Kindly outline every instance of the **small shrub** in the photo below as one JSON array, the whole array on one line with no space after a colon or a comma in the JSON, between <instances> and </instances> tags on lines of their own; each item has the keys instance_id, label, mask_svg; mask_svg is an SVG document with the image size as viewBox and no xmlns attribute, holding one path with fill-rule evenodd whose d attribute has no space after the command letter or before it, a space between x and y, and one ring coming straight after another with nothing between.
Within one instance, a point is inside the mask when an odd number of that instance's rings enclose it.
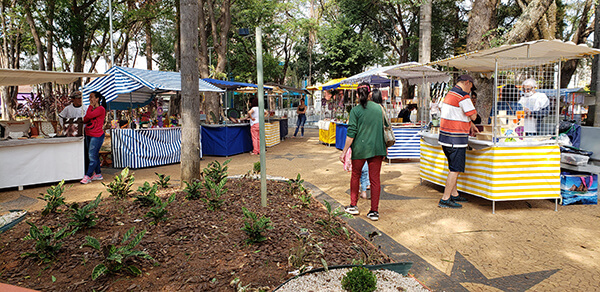
<instances>
[{"instance_id":1,"label":"small shrub","mask_svg":"<svg viewBox=\"0 0 600 292\"><path fill-rule=\"evenodd\" d=\"M134 180L133 173L129 175L129 168L124 168L122 172L114 177L114 180L107 185L102 183L107 189L109 193L113 196L117 197L119 199L123 199L127 197L131 192L131 188L133 184L135 179Z\"/></svg>"},{"instance_id":2,"label":"small shrub","mask_svg":"<svg viewBox=\"0 0 600 292\"><path fill-rule=\"evenodd\" d=\"M201 194L200 190L202 189L203 185L200 180L194 179L190 184L186 181L184 181L187 185L184 191L186 194L186 199L191 200L196 200L200 198Z\"/></svg>"},{"instance_id":3,"label":"small shrub","mask_svg":"<svg viewBox=\"0 0 600 292\"><path fill-rule=\"evenodd\" d=\"M321 225L329 232L333 235L339 235L341 230L345 232L348 236L348 230L339 223L336 219L338 217L343 217L352 218L352 215L346 213L339 207L335 209L332 209L331 205L328 201L324 200L324 202L328 215L327 219L320 219L315 222L320 225Z\"/></svg>"},{"instance_id":4,"label":"small shrub","mask_svg":"<svg viewBox=\"0 0 600 292\"><path fill-rule=\"evenodd\" d=\"M289 265L298 269L305 267L305 263L316 256L322 256L324 252L317 240L312 237L308 229L302 228L299 233L296 233L296 237L297 241L295 246L291 249L288 258L288 263Z\"/></svg>"},{"instance_id":5,"label":"small shrub","mask_svg":"<svg viewBox=\"0 0 600 292\"><path fill-rule=\"evenodd\" d=\"M62 246L62 240L72 234L72 232L68 232L66 227L54 232L47 226L42 226L41 230L34 224L28 221L26 223L30 225L29 235L22 239L25 240L35 240L34 252L30 253L25 253L21 256L33 256L37 257L44 262L51 262L56 256L56 254Z\"/></svg>"},{"instance_id":6,"label":"small shrub","mask_svg":"<svg viewBox=\"0 0 600 292\"><path fill-rule=\"evenodd\" d=\"M300 199L304 208L308 208L310 205L312 201L312 195L310 192L306 192L304 193L299 195L299 199Z\"/></svg>"},{"instance_id":7,"label":"small shrub","mask_svg":"<svg viewBox=\"0 0 600 292\"><path fill-rule=\"evenodd\" d=\"M78 203L73 203L70 208L72 212L70 217L73 221L69 223L69 226L74 226L75 228L73 232L76 232L80 229L84 229L92 227L96 225L97 216L95 216L95 210L98 206L101 200L101 192L95 200L80 208Z\"/></svg>"},{"instance_id":8,"label":"small shrub","mask_svg":"<svg viewBox=\"0 0 600 292\"><path fill-rule=\"evenodd\" d=\"M175 194L172 194L170 197L163 202L160 197L156 196L154 196L154 206L150 210L145 216L153 219L153 224L157 224L161 221L164 221L168 219L165 217L168 212L169 211L165 208L175 199Z\"/></svg>"},{"instance_id":9,"label":"small shrub","mask_svg":"<svg viewBox=\"0 0 600 292\"><path fill-rule=\"evenodd\" d=\"M48 202L42 213L44 216L51 213L55 213L60 206L65 205L64 198L63 194L65 190L64 185L65 181L63 180L55 186L52 186L46 190L46 194L40 193L41 197L37 198Z\"/></svg>"},{"instance_id":10,"label":"small shrub","mask_svg":"<svg viewBox=\"0 0 600 292\"><path fill-rule=\"evenodd\" d=\"M227 181L227 178L224 178L217 186L213 181L209 180L205 181L205 184L207 188L207 192L206 194L207 198L200 199L205 202L209 211L213 211L221 208L222 203L225 201L220 198L228 189L223 187Z\"/></svg>"},{"instance_id":11,"label":"small shrub","mask_svg":"<svg viewBox=\"0 0 600 292\"><path fill-rule=\"evenodd\" d=\"M155 173L158 177L158 180L154 182L154 185L158 185L161 188L168 188L169 186L170 176L166 176L165 174L160 174L155 172Z\"/></svg>"},{"instance_id":12,"label":"small shrub","mask_svg":"<svg viewBox=\"0 0 600 292\"><path fill-rule=\"evenodd\" d=\"M216 185L220 184L221 181L227 177L227 174L228 166L226 166L231 160L232 159L228 159L222 165L217 161L210 162L207 167L203 169L204 177L205 182L210 180L211 181L215 183Z\"/></svg>"},{"instance_id":13,"label":"small shrub","mask_svg":"<svg viewBox=\"0 0 600 292\"><path fill-rule=\"evenodd\" d=\"M92 279L95 280L102 275L116 273L124 270L138 277L142 273L140 269L132 265L128 265L129 258L138 257L153 260L153 258L144 252L132 249L138 245L145 234L146 230L142 231L133 238L129 243L125 244L132 236L134 233L135 227L133 227L125 233L120 247L113 245L109 245L103 248L100 243L96 238L90 236L86 236L84 246L89 246L101 252L103 258L102 262L93 268Z\"/></svg>"},{"instance_id":14,"label":"small shrub","mask_svg":"<svg viewBox=\"0 0 600 292\"><path fill-rule=\"evenodd\" d=\"M253 173L255 174L259 174L261 171L261 167L260 160L259 162L255 162L253 165Z\"/></svg>"},{"instance_id":15,"label":"small shrub","mask_svg":"<svg viewBox=\"0 0 600 292\"><path fill-rule=\"evenodd\" d=\"M302 176L298 173L296 179L292 179L288 180L289 189L292 194L300 194L305 193L305 189L303 185L304 181L301 177Z\"/></svg>"},{"instance_id":16,"label":"small shrub","mask_svg":"<svg viewBox=\"0 0 600 292\"><path fill-rule=\"evenodd\" d=\"M353 267L342 279L342 288L347 291L354 292L371 292L376 290L377 286L377 279L374 273L368 269L363 267Z\"/></svg>"},{"instance_id":17,"label":"small shrub","mask_svg":"<svg viewBox=\"0 0 600 292\"><path fill-rule=\"evenodd\" d=\"M158 189L157 185L150 186L148 182L145 182L143 187L141 186L137 189L139 190L141 194L135 196L135 198L134 202L140 203L142 206L147 207L154 206L156 201L156 193Z\"/></svg>"},{"instance_id":18,"label":"small shrub","mask_svg":"<svg viewBox=\"0 0 600 292\"><path fill-rule=\"evenodd\" d=\"M266 230L274 229L272 228L270 219L265 217L264 215L259 218L258 219L258 215L250 211L244 207L242 207L243 214L245 218L244 223L244 227L240 228L249 236L246 240L246 244L252 244L261 242L267 239L263 234Z\"/></svg>"}]
</instances>

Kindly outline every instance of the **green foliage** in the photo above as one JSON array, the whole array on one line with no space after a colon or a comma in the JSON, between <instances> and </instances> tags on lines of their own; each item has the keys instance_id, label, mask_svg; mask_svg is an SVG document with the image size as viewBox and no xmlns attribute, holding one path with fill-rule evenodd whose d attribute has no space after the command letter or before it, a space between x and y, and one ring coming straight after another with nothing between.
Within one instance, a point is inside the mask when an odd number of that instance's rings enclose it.
<instances>
[{"instance_id":1,"label":"green foliage","mask_svg":"<svg viewBox=\"0 0 600 292\"><path fill-rule=\"evenodd\" d=\"M169 198L164 201L159 198L161 197L155 196L153 197L154 201L154 205L145 216L148 217L153 218L153 224L158 224L159 222L167 220L165 217L168 212L169 211L165 208L171 203L172 203L175 198L175 194L172 194Z\"/></svg>"},{"instance_id":2,"label":"green foliage","mask_svg":"<svg viewBox=\"0 0 600 292\"><path fill-rule=\"evenodd\" d=\"M170 176L166 176L165 174L154 173L158 176L158 180L153 183L161 188L168 188L169 186Z\"/></svg>"},{"instance_id":3,"label":"green foliage","mask_svg":"<svg viewBox=\"0 0 600 292\"><path fill-rule=\"evenodd\" d=\"M328 201L324 200L324 203L327 210L328 216L326 219L320 219L316 221L317 224L322 225L325 229L327 231L333 235L339 235L341 230L347 234L348 233L346 228L342 226L340 222L335 219L341 217L352 218L352 215L346 213L339 207L335 209L332 209L331 205Z\"/></svg>"},{"instance_id":4,"label":"green foliage","mask_svg":"<svg viewBox=\"0 0 600 292\"><path fill-rule=\"evenodd\" d=\"M184 191L186 194L186 199L191 200L195 200L199 199L201 194L200 190L202 189L203 185L201 181L196 179L194 179L190 184L186 181L184 181L187 185Z\"/></svg>"},{"instance_id":5,"label":"green foliage","mask_svg":"<svg viewBox=\"0 0 600 292\"><path fill-rule=\"evenodd\" d=\"M292 194L300 193L305 191L305 189L303 185L304 181L305 180L301 179L301 175L298 173L296 179L290 179L287 181L289 188L290 192L292 192Z\"/></svg>"},{"instance_id":6,"label":"green foliage","mask_svg":"<svg viewBox=\"0 0 600 292\"><path fill-rule=\"evenodd\" d=\"M52 186L46 190L46 194L40 193L41 197L37 198L48 202L42 213L44 216L51 213L55 213L60 206L65 205L63 193L64 193L65 189L63 186L66 181L63 180L55 186Z\"/></svg>"},{"instance_id":7,"label":"green foliage","mask_svg":"<svg viewBox=\"0 0 600 292\"><path fill-rule=\"evenodd\" d=\"M377 278L375 274L367 268L361 267L353 267L342 279L342 288L347 291L354 292L371 292L376 290L377 286Z\"/></svg>"},{"instance_id":8,"label":"green foliage","mask_svg":"<svg viewBox=\"0 0 600 292\"><path fill-rule=\"evenodd\" d=\"M255 174L259 174L261 171L261 166L260 161L253 163L253 173Z\"/></svg>"},{"instance_id":9,"label":"green foliage","mask_svg":"<svg viewBox=\"0 0 600 292\"><path fill-rule=\"evenodd\" d=\"M23 256L34 256L45 262L51 262L56 256L56 254L62 246L62 240L72 234L72 232L68 232L66 227L54 232L47 226L42 226L41 230L34 224L28 221L27 222L30 226L29 234L22 240L35 240L34 252L28 253L24 253Z\"/></svg>"},{"instance_id":10,"label":"green foliage","mask_svg":"<svg viewBox=\"0 0 600 292\"><path fill-rule=\"evenodd\" d=\"M144 185L139 187L138 190L141 194L137 195L135 195L135 202L137 202L141 204L141 205L145 207L154 206L157 198L156 193L158 189L158 184L154 184L151 188L148 182L145 182Z\"/></svg>"},{"instance_id":11,"label":"green foliage","mask_svg":"<svg viewBox=\"0 0 600 292\"><path fill-rule=\"evenodd\" d=\"M102 183L107 189L111 195L121 199L125 198L132 192L131 188L134 182L133 173L129 174L129 168L124 168L121 173L116 175L114 178L114 180L107 185Z\"/></svg>"},{"instance_id":12,"label":"green foliage","mask_svg":"<svg viewBox=\"0 0 600 292\"><path fill-rule=\"evenodd\" d=\"M299 233L296 233L296 244L290 251L288 258L288 263L289 265L298 269L303 270L307 261L316 256L323 256L324 252L320 244L316 239L312 237L308 229L302 228Z\"/></svg>"},{"instance_id":13,"label":"green foliage","mask_svg":"<svg viewBox=\"0 0 600 292\"><path fill-rule=\"evenodd\" d=\"M80 208L78 203L73 203L70 208L72 212L70 217L73 221L69 223L69 226L74 226L75 228L74 232L80 229L84 229L92 227L96 225L97 216L95 216L95 210L98 206L101 200L101 192L95 200Z\"/></svg>"},{"instance_id":14,"label":"green foliage","mask_svg":"<svg viewBox=\"0 0 600 292\"><path fill-rule=\"evenodd\" d=\"M135 227L131 227L125 234L119 246L109 245L102 247L99 241L95 238L90 236L86 236L84 246L89 246L101 252L103 257L102 262L93 268L92 279L95 280L102 275L116 273L124 270L136 276L142 275L140 269L135 266L129 264L130 258L138 257L153 260L153 258L144 252L133 249L140 243L147 230L144 230L131 239L134 233Z\"/></svg>"},{"instance_id":15,"label":"green foliage","mask_svg":"<svg viewBox=\"0 0 600 292\"><path fill-rule=\"evenodd\" d=\"M228 159L221 165L218 161L214 161L209 163L206 168L203 169L204 178L205 182L205 187L207 187L206 182L207 181L209 180L213 182L217 185L220 184L221 181L227 177L227 174L228 166L226 166L231 160L232 159Z\"/></svg>"},{"instance_id":16,"label":"green foliage","mask_svg":"<svg viewBox=\"0 0 600 292\"><path fill-rule=\"evenodd\" d=\"M310 205L312 201L312 194L309 192L305 192L299 195L299 199L300 199L304 208L308 208Z\"/></svg>"},{"instance_id":17,"label":"green foliage","mask_svg":"<svg viewBox=\"0 0 600 292\"><path fill-rule=\"evenodd\" d=\"M261 242L267 239L263 234L267 230L273 229L270 219L264 216L264 215L259 218L258 215L250 211L244 207L242 207L243 214L245 218L244 223L244 227L240 228L249 236L246 240L246 244L252 244Z\"/></svg>"},{"instance_id":18,"label":"green foliage","mask_svg":"<svg viewBox=\"0 0 600 292\"><path fill-rule=\"evenodd\" d=\"M224 187L227 181L227 178L223 178L217 186L212 180L206 180L205 183L207 190L206 194L207 198L200 199L206 203L207 203L207 209L210 211L219 210L224 201L220 197L227 192L227 188Z\"/></svg>"}]
</instances>

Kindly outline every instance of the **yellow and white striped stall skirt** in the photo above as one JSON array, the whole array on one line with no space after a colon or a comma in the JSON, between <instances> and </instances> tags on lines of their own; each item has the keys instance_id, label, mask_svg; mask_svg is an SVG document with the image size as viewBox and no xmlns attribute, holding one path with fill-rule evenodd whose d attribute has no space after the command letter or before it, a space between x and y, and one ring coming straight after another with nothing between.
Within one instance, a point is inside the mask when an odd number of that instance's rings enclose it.
<instances>
[{"instance_id":1,"label":"yellow and white striped stall skirt","mask_svg":"<svg viewBox=\"0 0 600 292\"><path fill-rule=\"evenodd\" d=\"M269 123L265 123L265 142L266 147L271 147L276 145L280 143L280 134L279 121L273 121Z\"/></svg>"},{"instance_id":2,"label":"yellow and white striped stall skirt","mask_svg":"<svg viewBox=\"0 0 600 292\"><path fill-rule=\"evenodd\" d=\"M457 190L494 201L518 200L531 199L560 199L560 150L558 145L531 146L513 147L503 145L479 150L467 150L466 157L465 173L459 175L457 186ZM420 178L433 183L444 186L446 182L448 171L447 160L440 145L435 146L421 140L420 169Z\"/></svg>"}]
</instances>

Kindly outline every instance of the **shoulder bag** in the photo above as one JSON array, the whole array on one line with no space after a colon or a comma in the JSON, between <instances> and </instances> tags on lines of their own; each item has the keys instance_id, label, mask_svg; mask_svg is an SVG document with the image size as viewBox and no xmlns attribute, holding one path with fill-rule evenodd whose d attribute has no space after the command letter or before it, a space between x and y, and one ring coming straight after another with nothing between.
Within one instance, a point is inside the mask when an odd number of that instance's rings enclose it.
<instances>
[{"instance_id":1,"label":"shoulder bag","mask_svg":"<svg viewBox=\"0 0 600 292\"><path fill-rule=\"evenodd\" d=\"M395 137L392 129L391 124L384 114L385 110L383 106L380 105L382 110L382 115L384 131L384 139L386 146L386 147L390 147L394 145L395 143Z\"/></svg>"}]
</instances>

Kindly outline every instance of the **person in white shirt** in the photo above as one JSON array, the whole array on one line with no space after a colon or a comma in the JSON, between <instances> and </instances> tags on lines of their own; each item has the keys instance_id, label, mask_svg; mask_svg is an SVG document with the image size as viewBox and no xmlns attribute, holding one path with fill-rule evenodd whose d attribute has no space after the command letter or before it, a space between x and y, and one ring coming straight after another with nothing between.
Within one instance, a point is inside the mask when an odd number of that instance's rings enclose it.
<instances>
[{"instance_id":1,"label":"person in white shirt","mask_svg":"<svg viewBox=\"0 0 600 292\"><path fill-rule=\"evenodd\" d=\"M545 134L541 132L541 124L544 117L548 115L550 102L546 94L540 92L536 92L537 82L533 79L528 79L523 82L522 87L524 94L518 102L523 107L525 114L524 129L527 136Z\"/></svg>"},{"instance_id":2,"label":"person in white shirt","mask_svg":"<svg viewBox=\"0 0 600 292\"><path fill-rule=\"evenodd\" d=\"M59 120L61 127L64 127L64 119L75 119L84 117L87 110L88 105L82 105L82 93L79 91L75 91L70 95L71 103L64 108L59 114L60 119Z\"/></svg>"}]
</instances>

